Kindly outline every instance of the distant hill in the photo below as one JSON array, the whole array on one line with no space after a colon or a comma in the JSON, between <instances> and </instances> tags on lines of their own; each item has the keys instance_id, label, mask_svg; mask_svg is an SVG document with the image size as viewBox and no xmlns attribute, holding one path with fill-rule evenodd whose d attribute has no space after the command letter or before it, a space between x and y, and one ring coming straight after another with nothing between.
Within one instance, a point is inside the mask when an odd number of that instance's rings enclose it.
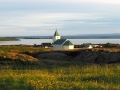
<instances>
[{"instance_id":1,"label":"distant hill","mask_svg":"<svg viewBox=\"0 0 120 90\"><path fill-rule=\"evenodd\" d=\"M120 33L114 33L110 34L78 34L74 36L107 36L105 37L110 36L120 36Z\"/></svg>"},{"instance_id":2,"label":"distant hill","mask_svg":"<svg viewBox=\"0 0 120 90\"><path fill-rule=\"evenodd\" d=\"M115 33L111 34L79 34L75 35L75 37L84 38L106 38L107 39L108 38L113 39L111 38L115 39L113 38L117 39L115 38L120 38L120 33Z\"/></svg>"},{"instance_id":3,"label":"distant hill","mask_svg":"<svg viewBox=\"0 0 120 90\"><path fill-rule=\"evenodd\" d=\"M120 39L120 33L114 33L110 34L84 34L70 35L66 35L60 37L62 38L66 39L64 38L69 39ZM52 39L53 36L49 36L51 35L47 36L17 36L14 38L25 39Z\"/></svg>"}]
</instances>

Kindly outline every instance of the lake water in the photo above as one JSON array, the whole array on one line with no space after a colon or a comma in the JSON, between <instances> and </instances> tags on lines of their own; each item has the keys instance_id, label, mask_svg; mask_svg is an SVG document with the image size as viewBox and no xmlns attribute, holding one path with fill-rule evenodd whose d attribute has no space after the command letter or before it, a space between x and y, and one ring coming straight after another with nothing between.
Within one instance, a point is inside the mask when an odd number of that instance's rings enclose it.
<instances>
[{"instance_id":1,"label":"lake water","mask_svg":"<svg viewBox=\"0 0 120 90\"><path fill-rule=\"evenodd\" d=\"M0 41L0 45L16 45L23 44L32 45L36 44L39 45L44 42L52 42L52 39L20 39L20 41ZM81 44L86 43L99 44L104 44L108 42L118 44L116 43L120 44L120 39L68 39L74 44Z\"/></svg>"}]
</instances>

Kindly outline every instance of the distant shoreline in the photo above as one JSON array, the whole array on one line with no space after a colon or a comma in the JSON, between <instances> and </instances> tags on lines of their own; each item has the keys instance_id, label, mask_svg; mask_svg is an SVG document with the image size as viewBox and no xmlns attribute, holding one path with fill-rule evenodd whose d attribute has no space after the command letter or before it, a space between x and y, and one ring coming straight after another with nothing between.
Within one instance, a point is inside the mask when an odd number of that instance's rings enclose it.
<instances>
[{"instance_id":1,"label":"distant shoreline","mask_svg":"<svg viewBox=\"0 0 120 90\"><path fill-rule=\"evenodd\" d=\"M20 39L13 37L0 37L0 41L20 41Z\"/></svg>"},{"instance_id":2,"label":"distant shoreline","mask_svg":"<svg viewBox=\"0 0 120 90\"><path fill-rule=\"evenodd\" d=\"M15 40L26 39L53 39L53 36L9 36L5 37L0 37L0 41L14 41L14 40L17 41ZM115 36L61 36L62 39L120 39L120 36L116 35L117 36L113 35ZM3 38L4 38L5 39L3 39ZM1 40L1 39L2 39L2 40Z\"/></svg>"},{"instance_id":3,"label":"distant shoreline","mask_svg":"<svg viewBox=\"0 0 120 90\"><path fill-rule=\"evenodd\" d=\"M61 38L64 39L120 39L120 38ZM53 39L51 38L19 38L22 39Z\"/></svg>"}]
</instances>

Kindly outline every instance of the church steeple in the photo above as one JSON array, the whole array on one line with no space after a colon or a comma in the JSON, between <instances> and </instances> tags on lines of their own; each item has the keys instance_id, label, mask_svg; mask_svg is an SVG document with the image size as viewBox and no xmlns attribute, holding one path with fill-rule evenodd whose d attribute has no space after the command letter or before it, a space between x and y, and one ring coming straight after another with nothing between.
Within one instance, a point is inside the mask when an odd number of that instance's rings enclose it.
<instances>
[{"instance_id":1,"label":"church steeple","mask_svg":"<svg viewBox=\"0 0 120 90\"><path fill-rule=\"evenodd\" d=\"M53 44L56 40L61 39L61 37L58 32L57 29L57 27L53 37Z\"/></svg>"},{"instance_id":2,"label":"church steeple","mask_svg":"<svg viewBox=\"0 0 120 90\"><path fill-rule=\"evenodd\" d=\"M54 36L59 36L57 29L56 30L54 34Z\"/></svg>"}]
</instances>

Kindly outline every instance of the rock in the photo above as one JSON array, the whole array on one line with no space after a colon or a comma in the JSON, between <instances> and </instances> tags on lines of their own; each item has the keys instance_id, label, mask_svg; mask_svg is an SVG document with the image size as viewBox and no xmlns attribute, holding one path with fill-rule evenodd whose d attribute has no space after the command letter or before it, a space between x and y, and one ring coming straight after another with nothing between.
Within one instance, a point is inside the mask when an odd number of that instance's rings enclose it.
<instances>
[{"instance_id":1,"label":"rock","mask_svg":"<svg viewBox=\"0 0 120 90\"><path fill-rule=\"evenodd\" d=\"M84 51L81 51L77 52L79 51L75 52L66 52L68 53L62 52L51 52L47 53L49 52L40 54L38 56L39 61L41 58L42 60L46 59L51 60L57 60L55 61L60 60L75 61L89 63L113 63L120 62L120 53L118 52L111 52L102 50L100 51L90 51L82 50Z\"/></svg>"},{"instance_id":2,"label":"rock","mask_svg":"<svg viewBox=\"0 0 120 90\"><path fill-rule=\"evenodd\" d=\"M117 60L117 63L120 63L120 53L118 53L119 57Z\"/></svg>"},{"instance_id":3,"label":"rock","mask_svg":"<svg viewBox=\"0 0 120 90\"><path fill-rule=\"evenodd\" d=\"M62 53L56 52L49 52L51 53L46 53L38 55L38 59L44 59L57 60L68 60L70 57Z\"/></svg>"},{"instance_id":4,"label":"rock","mask_svg":"<svg viewBox=\"0 0 120 90\"><path fill-rule=\"evenodd\" d=\"M103 57L100 55L99 54L95 62L95 63L99 63L97 64L102 63L104 62L104 61Z\"/></svg>"},{"instance_id":5,"label":"rock","mask_svg":"<svg viewBox=\"0 0 120 90\"><path fill-rule=\"evenodd\" d=\"M77 61L83 62L86 54L87 54L86 51L84 51L82 52L76 56L76 57L72 60Z\"/></svg>"},{"instance_id":6,"label":"rock","mask_svg":"<svg viewBox=\"0 0 120 90\"><path fill-rule=\"evenodd\" d=\"M83 52L78 55L74 58L75 61L79 61L89 63L94 63L95 61L98 56L96 52L88 51L90 52Z\"/></svg>"},{"instance_id":7,"label":"rock","mask_svg":"<svg viewBox=\"0 0 120 90\"><path fill-rule=\"evenodd\" d=\"M111 53L109 52L105 54L104 53L103 58L104 59L103 63L108 63L111 57Z\"/></svg>"},{"instance_id":8,"label":"rock","mask_svg":"<svg viewBox=\"0 0 120 90\"><path fill-rule=\"evenodd\" d=\"M91 53L87 56L89 57L85 57L84 62L91 63L95 63L95 61L98 56L96 53Z\"/></svg>"},{"instance_id":9,"label":"rock","mask_svg":"<svg viewBox=\"0 0 120 90\"><path fill-rule=\"evenodd\" d=\"M107 53L102 52L98 52L98 57L96 59L95 63L103 63L104 60L103 55Z\"/></svg>"},{"instance_id":10,"label":"rock","mask_svg":"<svg viewBox=\"0 0 120 90\"><path fill-rule=\"evenodd\" d=\"M113 52L115 53L110 52L112 53L107 53L105 56L104 64L105 63L114 63L118 61L120 57L120 54L118 53Z\"/></svg>"},{"instance_id":11,"label":"rock","mask_svg":"<svg viewBox=\"0 0 120 90\"><path fill-rule=\"evenodd\" d=\"M113 53L113 55L111 57L110 61L113 62L117 62L120 57L120 54L118 53Z\"/></svg>"}]
</instances>

